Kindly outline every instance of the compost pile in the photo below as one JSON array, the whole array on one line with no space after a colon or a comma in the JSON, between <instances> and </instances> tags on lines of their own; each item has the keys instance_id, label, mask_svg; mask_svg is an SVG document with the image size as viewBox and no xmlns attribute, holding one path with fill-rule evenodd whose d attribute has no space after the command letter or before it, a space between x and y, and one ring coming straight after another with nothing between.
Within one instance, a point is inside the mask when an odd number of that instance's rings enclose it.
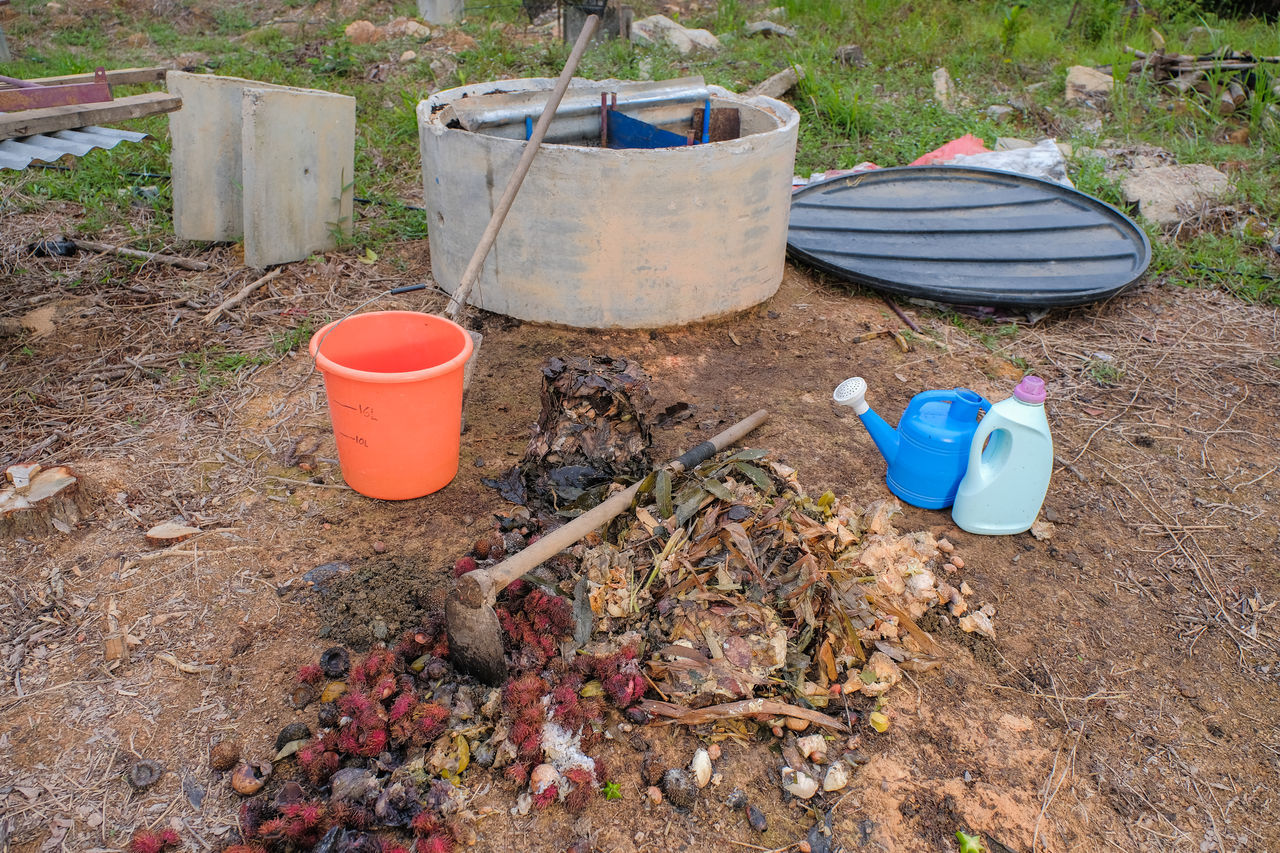
<instances>
[{"instance_id":1,"label":"compost pile","mask_svg":"<svg viewBox=\"0 0 1280 853\"><path fill-rule=\"evenodd\" d=\"M232 786L245 795L240 853L294 850L445 853L469 842L484 811L471 808L476 773L514 783L515 813L559 805L578 813L613 782L597 748L621 726L653 722L716 723L743 737L754 720L780 733L812 724L846 732L859 722L884 731L886 696L906 673L940 665L937 646L916 623L923 616L992 638L992 607L972 608L960 573L965 564L949 542L925 532L900 533L891 522L901 505L889 499L862 508L829 492L813 499L799 484L795 471L759 449L724 453L684 474L656 471L642 481L635 510L504 589L496 604L511 676L501 688L488 688L453 670L442 620L430 613L393 648L378 648L359 660L338 646L300 670L289 701L316 710L316 727L293 723L277 739L274 776L270 764L241 764L232 776ZM524 509L499 523L454 564L455 576L494 564L538 537L539 523ZM790 745L784 745L792 776L787 791L812 797L816 784Z\"/></svg>"},{"instance_id":2,"label":"compost pile","mask_svg":"<svg viewBox=\"0 0 1280 853\"><path fill-rule=\"evenodd\" d=\"M903 670L922 671L938 665L937 647L915 622L934 607L945 607L960 629L993 638L992 607L970 608L958 570L965 565L950 543L927 532L899 533L890 522L901 506L894 499L875 502L863 509L829 492L814 499L806 494L791 468L769 459L766 450L746 450L721 456L675 478L661 470L644 482L634 521L614 541L585 549L581 562L597 632L637 632L648 652L645 668L668 703L645 702L648 711L682 720L687 710L754 697L777 697L804 707L821 708L856 697L875 700L901 680ZM715 714L703 711L688 720L715 720Z\"/></svg>"},{"instance_id":3,"label":"compost pile","mask_svg":"<svg viewBox=\"0 0 1280 853\"><path fill-rule=\"evenodd\" d=\"M651 442L650 414L653 407L649 378L640 366L626 358L600 355L587 357L551 358L542 368L541 413L523 459L500 477L483 481L510 502L566 517L576 515L596 505L615 480L636 481L653 466L648 450Z\"/></svg>"}]
</instances>

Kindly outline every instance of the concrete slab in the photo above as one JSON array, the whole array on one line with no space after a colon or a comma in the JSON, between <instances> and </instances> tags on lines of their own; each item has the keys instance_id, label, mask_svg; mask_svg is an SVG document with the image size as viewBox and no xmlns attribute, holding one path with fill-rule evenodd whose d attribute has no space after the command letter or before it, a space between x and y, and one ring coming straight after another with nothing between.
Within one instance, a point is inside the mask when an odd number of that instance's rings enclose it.
<instances>
[{"instance_id":1,"label":"concrete slab","mask_svg":"<svg viewBox=\"0 0 1280 853\"><path fill-rule=\"evenodd\" d=\"M355 112L357 103L353 97L324 92L274 88L245 88L243 92L242 125L245 263L256 268L303 259L313 252L334 248L339 234L352 234Z\"/></svg>"},{"instance_id":2,"label":"concrete slab","mask_svg":"<svg viewBox=\"0 0 1280 853\"><path fill-rule=\"evenodd\" d=\"M430 23L436 25L445 25L457 23L463 16L464 0L417 0L418 16Z\"/></svg>"},{"instance_id":3,"label":"concrete slab","mask_svg":"<svg viewBox=\"0 0 1280 853\"><path fill-rule=\"evenodd\" d=\"M355 99L327 92L283 86L239 78L171 71L165 78L169 92L183 96L184 110L171 114L172 172L175 234L182 239L216 241L245 240L246 262L254 267L299 260L316 250L332 247L340 230L350 233L354 160Z\"/></svg>"},{"instance_id":4,"label":"concrete slab","mask_svg":"<svg viewBox=\"0 0 1280 853\"><path fill-rule=\"evenodd\" d=\"M243 86L253 81L170 70L166 77L166 89L183 99L184 109L170 114L170 132L172 143L172 185L175 234L180 239L215 241L235 241L243 237L241 131L241 98Z\"/></svg>"}]
</instances>

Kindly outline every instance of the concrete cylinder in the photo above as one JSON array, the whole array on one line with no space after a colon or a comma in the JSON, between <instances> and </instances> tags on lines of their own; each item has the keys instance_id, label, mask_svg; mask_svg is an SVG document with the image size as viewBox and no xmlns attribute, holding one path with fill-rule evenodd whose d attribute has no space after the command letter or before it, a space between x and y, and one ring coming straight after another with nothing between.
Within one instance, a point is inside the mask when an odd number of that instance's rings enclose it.
<instances>
[{"instance_id":1,"label":"concrete cylinder","mask_svg":"<svg viewBox=\"0 0 1280 853\"><path fill-rule=\"evenodd\" d=\"M525 320L589 328L657 328L713 318L753 306L775 294L782 280L799 114L785 103L763 97L745 97L711 86L712 107L738 106L742 136L732 140L668 149L611 149L588 145L544 143L527 176L469 299L480 308ZM446 108L455 100L489 93L551 89L553 79L531 79L469 85L437 93L417 106L433 275L440 287L453 291L523 150L525 141L461 129ZM575 80L568 93L616 91L619 82Z\"/></svg>"},{"instance_id":2,"label":"concrete cylinder","mask_svg":"<svg viewBox=\"0 0 1280 853\"><path fill-rule=\"evenodd\" d=\"M463 17L464 9L464 0L417 0L418 15L430 24L437 25L451 25L456 23Z\"/></svg>"}]
</instances>

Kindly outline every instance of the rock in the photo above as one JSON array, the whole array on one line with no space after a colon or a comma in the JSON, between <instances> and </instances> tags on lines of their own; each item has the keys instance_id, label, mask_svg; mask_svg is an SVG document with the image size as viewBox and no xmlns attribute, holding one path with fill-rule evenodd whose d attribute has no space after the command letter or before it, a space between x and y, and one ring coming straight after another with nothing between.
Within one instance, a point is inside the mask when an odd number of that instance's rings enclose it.
<instances>
[{"instance_id":1,"label":"rock","mask_svg":"<svg viewBox=\"0 0 1280 853\"><path fill-rule=\"evenodd\" d=\"M945 67L938 67L932 74L935 100L945 109L952 110L955 97L955 88L951 77Z\"/></svg>"},{"instance_id":2,"label":"rock","mask_svg":"<svg viewBox=\"0 0 1280 853\"><path fill-rule=\"evenodd\" d=\"M694 804L697 794L697 788L687 772L679 768L671 768L663 775L661 787L667 798L672 804L680 808L688 808Z\"/></svg>"},{"instance_id":3,"label":"rock","mask_svg":"<svg viewBox=\"0 0 1280 853\"><path fill-rule=\"evenodd\" d=\"M784 719L786 728L797 732L801 732L805 730L809 727L809 721L795 717L788 717Z\"/></svg>"},{"instance_id":4,"label":"rock","mask_svg":"<svg viewBox=\"0 0 1280 853\"><path fill-rule=\"evenodd\" d=\"M405 50L400 56L398 61L403 64L411 62L417 59L417 53L412 50Z\"/></svg>"},{"instance_id":5,"label":"rock","mask_svg":"<svg viewBox=\"0 0 1280 853\"><path fill-rule=\"evenodd\" d=\"M800 79L805 77L803 66L795 65L775 74L748 90L745 94L749 96L758 95L774 98L780 98L796 86Z\"/></svg>"},{"instance_id":6,"label":"rock","mask_svg":"<svg viewBox=\"0 0 1280 853\"><path fill-rule=\"evenodd\" d=\"M429 27L415 20L405 17L397 17L382 28L386 38L408 37L422 39L429 39L432 33Z\"/></svg>"},{"instance_id":7,"label":"rock","mask_svg":"<svg viewBox=\"0 0 1280 853\"><path fill-rule=\"evenodd\" d=\"M383 40L386 36L385 32L367 20L355 20L344 29L345 37L354 44L372 44Z\"/></svg>"},{"instance_id":8,"label":"rock","mask_svg":"<svg viewBox=\"0 0 1280 853\"><path fill-rule=\"evenodd\" d=\"M1126 202L1138 205L1139 214L1161 225L1173 225L1183 220L1191 208L1219 199L1231 189L1227 175L1206 164L1166 165L1136 170L1122 180L1121 188Z\"/></svg>"},{"instance_id":9,"label":"rock","mask_svg":"<svg viewBox=\"0 0 1280 853\"><path fill-rule=\"evenodd\" d=\"M656 805L662 804L663 796L661 789L656 786L651 785L647 789L646 795L649 803Z\"/></svg>"},{"instance_id":10,"label":"rock","mask_svg":"<svg viewBox=\"0 0 1280 853\"><path fill-rule=\"evenodd\" d=\"M841 790L847 786L849 782L849 777L848 772L843 762L835 762L828 770L824 778L822 786L824 792L832 792Z\"/></svg>"},{"instance_id":11,"label":"rock","mask_svg":"<svg viewBox=\"0 0 1280 853\"><path fill-rule=\"evenodd\" d=\"M824 763L827 751L827 744L823 735L815 734L796 739L796 747L802 757L808 760L818 763Z\"/></svg>"},{"instance_id":12,"label":"rock","mask_svg":"<svg viewBox=\"0 0 1280 853\"><path fill-rule=\"evenodd\" d=\"M794 38L797 32L792 28L781 25L768 20L764 20L748 24L745 28L745 33L750 36L755 35L778 36L788 38Z\"/></svg>"},{"instance_id":13,"label":"rock","mask_svg":"<svg viewBox=\"0 0 1280 853\"><path fill-rule=\"evenodd\" d=\"M713 761L717 760L721 757L722 751L719 744L712 744L707 747L707 751L709 758Z\"/></svg>"},{"instance_id":14,"label":"rock","mask_svg":"<svg viewBox=\"0 0 1280 853\"><path fill-rule=\"evenodd\" d=\"M804 772L785 766L782 771L783 789L798 799L810 799L816 792L819 786L817 781Z\"/></svg>"},{"instance_id":15,"label":"rock","mask_svg":"<svg viewBox=\"0 0 1280 853\"><path fill-rule=\"evenodd\" d=\"M317 587L321 587L328 581L339 575L349 572L351 567L347 562L330 562L318 566L304 574L301 578L301 582Z\"/></svg>"},{"instance_id":16,"label":"rock","mask_svg":"<svg viewBox=\"0 0 1280 853\"><path fill-rule=\"evenodd\" d=\"M728 807L734 810L745 808L748 802L746 794L740 789L735 788L726 798L725 803Z\"/></svg>"},{"instance_id":17,"label":"rock","mask_svg":"<svg viewBox=\"0 0 1280 853\"><path fill-rule=\"evenodd\" d=\"M759 833L763 833L767 831L767 820L765 815L759 808L754 805L747 805L747 818L750 826Z\"/></svg>"},{"instance_id":18,"label":"rock","mask_svg":"<svg viewBox=\"0 0 1280 853\"><path fill-rule=\"evenodd\" d=\"M387 546L383 542L379 541L372 542L372 550L377 554L382 554L387 552Z\"/></svg>"},{"instance_id":19,"label":"rock","mask_svg":"<svg viewBox=\"0 0 1280 853\"><path fill-rule=\"evenodd\" d=\"M692 773L694 781L698 788L704 788L710 781L712 773L712 767L710 758L706 749L698 749L695 753L690 765L690 772Z\"/></svg>"},{"instance_id":20,"label":"rock","mask_svg":"<svg viewBox=\"0 0 1280 853\"><path fill-rule=\"evenodd\" d=\"M1042 512L1046 521L1053 523L1059 523L1062 519L1060 513L1052 507L1048 506L1044 506Z\"/></svg>"},{"instance_id":21,"label":"rock","mask_svg":"<svg viewBox=\"0 0 1280 853\"><path fill-rule=\"evenodd\" d=\"M430 62L429 66L436 84L442 86L455 75L458 69L458 64L453 58L441 56L434 59Z\"/></svg>"},{"instance_id":22,"label":"rock","mask_svg":"<svg viewBox=\"0 0 1280 853\"><path fill-rule=\"evenodd\" d=\"M995 122L1000 123L1006 120L1015 111L1012 107L1001 105L992 105L987 108L986 113L989 119Z\"/></svg>"},{"instance_id":23,"label":"rock","mask_svg":"<svg viewBox=\"0 0 1280 853\"><path fill-rule=\"evenodd\" d=\"M721 47L719 40L710 32L704 29L688 29L663 15L654 15L633 22L631 28L631 41L640 44L670 44L683 56L699 49L717 53Z\"/></svg>"},{"instance_id":24,"label":"rock","mask_svg":"<svg viewBox=\"0 0 1280 853\"><path fill-rule=\"evenodd\" d=\"M1050 522L1038 520L1031 525L1030 531L1035 538L1040 541L1046 541L1052 538L1055 532L1055 526Z\"/></svg>"},{"instance_id":25,"label":"rock","mask_svg":"<svg viewBox=\"0 0 1280 853\"><path fill-rule=\"evenodd\" d=\"M1114 86L1114 78L1091 67L1077 65L1069 68L1066 80L1066 100L1070 103L1079 103L1092 106L1108 98Z\"/></svg>"},{"instance_id":26,"label":"rock","mask_svg":"<svg viewBox=\"0 0 1280 853\"><path fill-rule=\"evenodd\" d=\"M837 62L844 66L853 66L861 68L867 65L863 49L858 44L851 44L838 47L835 52L835 58Z\"/></svg>"},{"instance_id":27,"label":"rock","mask_svg":"<svg viewBox=\"0 0 1280 853\"><path fill-rule=\"evenodd\" d=\"M1020 138L1002 137L997 137L993 150L998 151L1002 151L1015 150L1034 147L1035 143Z\"/></svg>"}]
</instances>

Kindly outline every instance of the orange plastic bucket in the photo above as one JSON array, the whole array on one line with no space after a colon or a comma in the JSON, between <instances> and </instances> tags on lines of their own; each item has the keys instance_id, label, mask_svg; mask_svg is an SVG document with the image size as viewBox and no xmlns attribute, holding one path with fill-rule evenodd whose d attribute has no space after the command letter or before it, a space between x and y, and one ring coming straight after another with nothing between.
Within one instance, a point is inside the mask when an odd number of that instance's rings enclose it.
<instances>
[{"instance_id":1,"label":"orange plastic bucket","mask_svg":"<svg viewBox=\"0 0 1280 853\"><path fill-rule=\"evenodd\" d=\"M464 368L473 351L473 340L462 327L441 316L406 311L361 313L327 325L313 335L309 349L324 377L341 470L348 485L365 496L387 500L419 498L445 487L458 473Z\"/></svg>"}]
</instances>

